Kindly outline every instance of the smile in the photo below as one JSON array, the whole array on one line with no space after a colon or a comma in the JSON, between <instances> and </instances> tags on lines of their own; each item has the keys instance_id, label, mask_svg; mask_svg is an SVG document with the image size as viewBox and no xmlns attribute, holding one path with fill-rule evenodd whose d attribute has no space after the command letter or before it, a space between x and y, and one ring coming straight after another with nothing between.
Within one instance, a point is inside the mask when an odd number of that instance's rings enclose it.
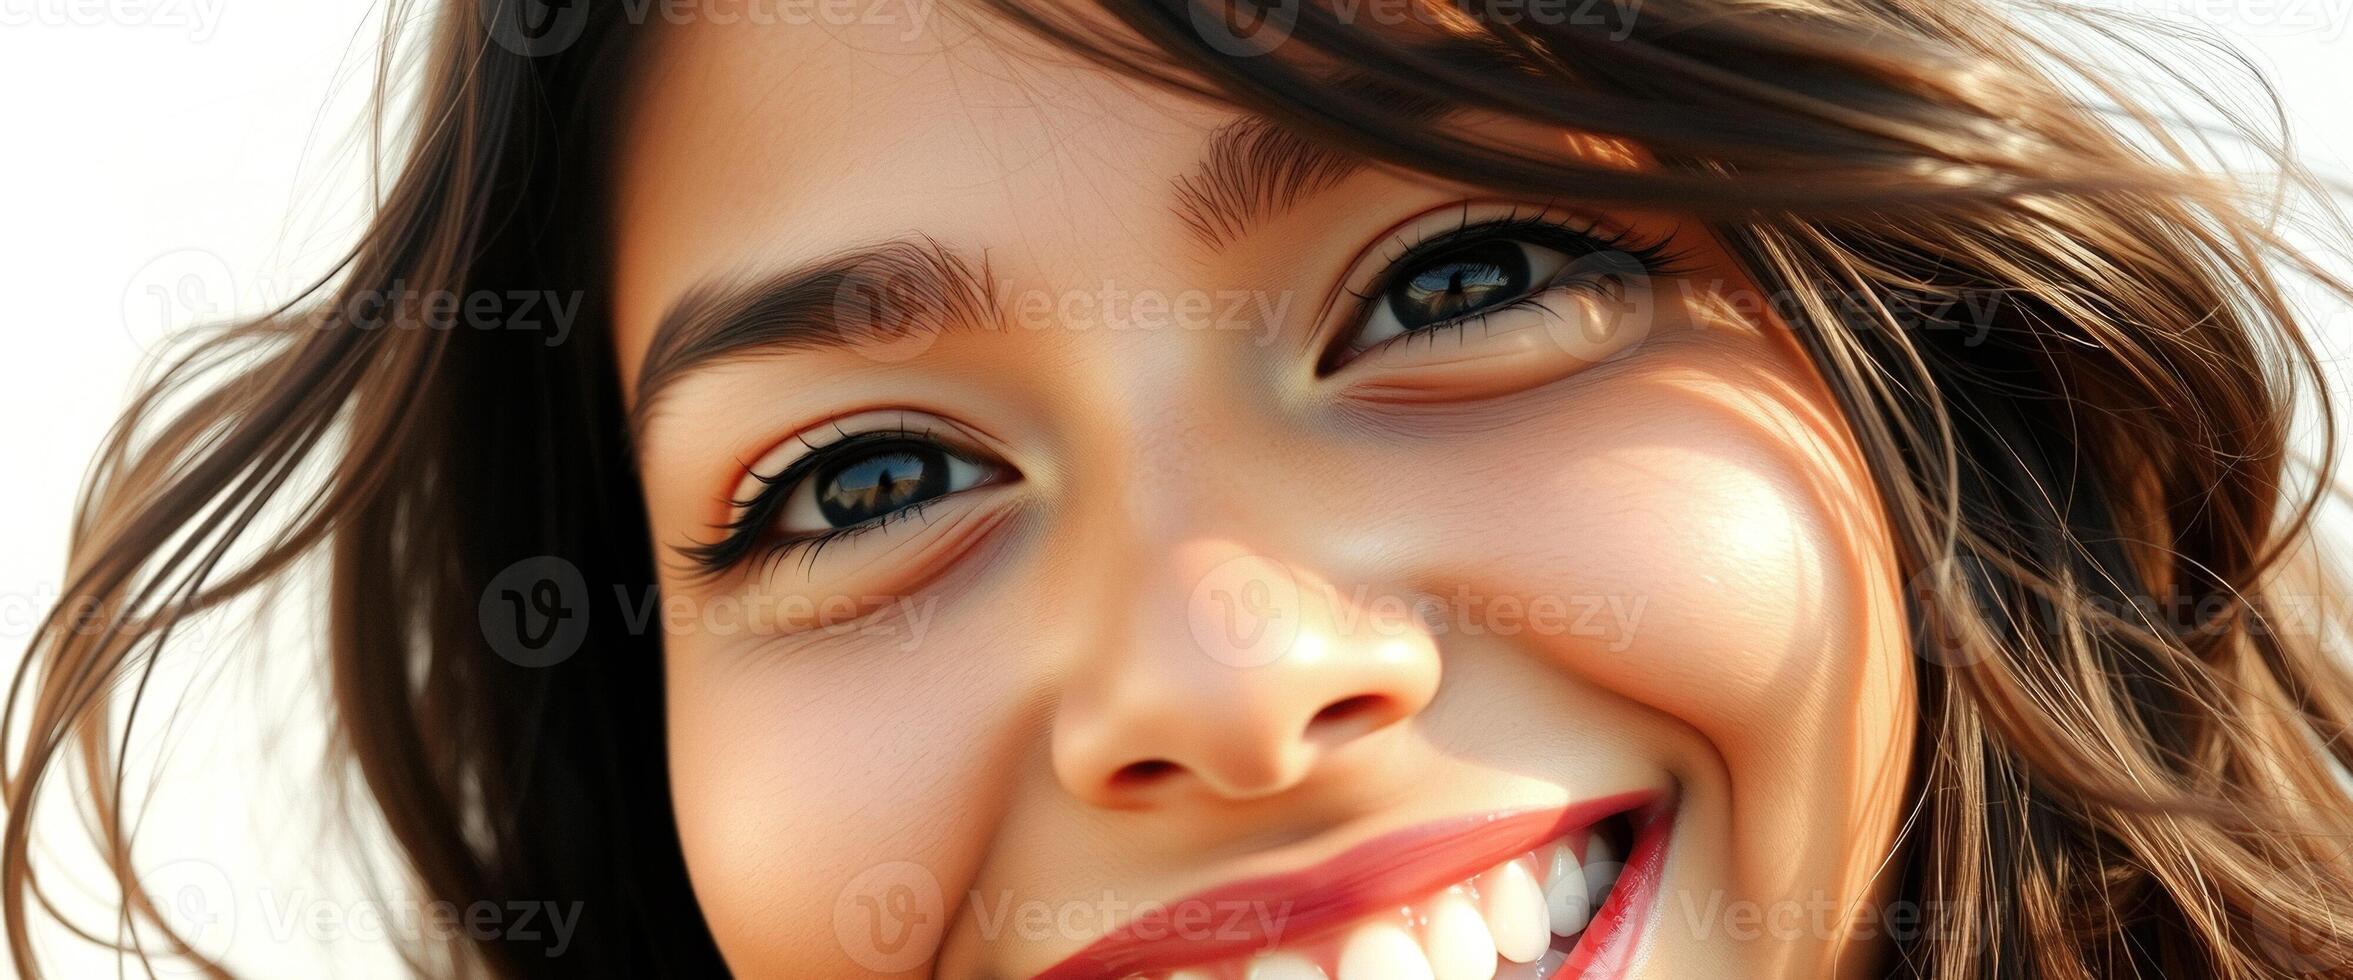
<instances>
[{"instance_id":1,"label":"smile","mask_svg":"<svg viewBox=\"0 0 2353 980\"><path fill-rule=\"evenodd\" d=\"M1531 980L1618 977L1646 921L1663 867L1673 813L1660 794L1640 791L1557 809L1473 816L1411 828L1364 842L1324 862L1292 872L1237 882L1157 906L1038 976L1039 980ZM1262 911L1209 938L1177 926L1195 911L1248 907Z\"/></svg>"}]
</instances>

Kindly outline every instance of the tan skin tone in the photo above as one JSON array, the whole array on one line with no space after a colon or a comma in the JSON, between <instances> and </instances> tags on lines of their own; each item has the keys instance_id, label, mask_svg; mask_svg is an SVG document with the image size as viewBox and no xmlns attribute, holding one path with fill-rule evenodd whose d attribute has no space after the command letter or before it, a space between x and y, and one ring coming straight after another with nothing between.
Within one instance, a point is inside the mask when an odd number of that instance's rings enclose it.
<instances>
[{"instance_id":1,"label":"tan skin tone","mask_svg":"<svg viewBox=\"0 0 2353 980\"><path fill-rule=\"evenodd\" d=\"M1664 887L1634 977L1806 977L1862 971L1875 945L1837 913L1882 900L1915 723L1895 564L1868 483L1832 406L1786 331L1719 301L1755 292L1696 222L1521 200L1368 168L1305 197L1220 246L1181 221L1171 195L1232 111L1185 101L935 17L933 29L674 26L641 63L619 170L615 279L622 376L635 379L663 315L700 283L741 281L917 233L986 266L1002 302L1085 295L1049 317L999 310L1007 329L960 329L885 350L808 349L719 362L676 379L645 418L638 451L665 594L677 609L732 611L666 625L670 744L680 828L697 896L739 976L881 976L837 927L863 888L916 876L944 898L932 953L898 976L1028 977L1082 948L1112 924L1084 918L1042 937L988 928L983 913L1010 901L1093 908L1103 894L1148 901L1313 863L1381 833L1469 813L1549 806L1642 788L1674 792L1678 810ZM1680 258L1635 324L1570 290L1446 339L1380 348L1320 371L1409 237L1454 231L1470 219L1534 215L1661 238ZM977 463L918 515L787 558L699 575L678 548L719 539L753 468L771 473L812 444L869 424L928 432ZM1276 600L1294 630L1279 649L1220 640L1236 584L1289 582ZM1151 313L1095 302L1108 286L1122 297L1210 295L1206 311ZM1455 600L1436 627L1379 615L1383 596ZM776 610L832 595L865 603L827 629ZM1565 629L1512 617L1540 607L1567 610Z\"/></svg>"}]
</instances>

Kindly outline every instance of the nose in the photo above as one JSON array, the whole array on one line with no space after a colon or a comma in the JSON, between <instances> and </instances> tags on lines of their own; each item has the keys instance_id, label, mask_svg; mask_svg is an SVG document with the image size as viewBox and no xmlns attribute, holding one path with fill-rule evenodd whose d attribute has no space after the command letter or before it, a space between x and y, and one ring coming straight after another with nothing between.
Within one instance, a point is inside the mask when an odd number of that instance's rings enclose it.
<instances>
[{"instance_id":1,"label":"nose","mask_svg":"<svg viewBox=\"0 0 2353 980\"><path fill-rule=\"evenodd\" d=\"M1303 568L1223 540L1185 543L1121 601L1127 614L1066 686L1054 719L1053 757L1057 778L1076 796L1095 805L1131 809L1195 796L1245 801L1280 794L1334 767L1379 767L1381 752L1436 693L1441 669L1433 638L1403 602L1368 603L1357 590L1345 590Z\"/></svg>"}]
</instances>

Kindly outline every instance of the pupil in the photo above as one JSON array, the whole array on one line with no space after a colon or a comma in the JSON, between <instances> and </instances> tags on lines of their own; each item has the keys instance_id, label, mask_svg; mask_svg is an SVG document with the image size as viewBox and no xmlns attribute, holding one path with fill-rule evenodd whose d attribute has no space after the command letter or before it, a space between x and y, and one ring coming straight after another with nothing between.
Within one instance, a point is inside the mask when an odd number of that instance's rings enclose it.
<instances>
[{"instance_id":1,"label":"pupil","mask_svg":"<svg viewBox=\"0 0 2353 980\"><path fill-rule=\"evenodd\" d=\"M945 452L927 447L893 447L854 457L818 475L817 500L820 512L831 525L844 527L868 521L944 494L949 477Z\"/></svg>"},{"instance_id":2,"label":"pupil","mask_svg":"<svg viewBox=\"0 0 2353 980\"><path fill-rule=\"evenodd\" d=\"M1515 299L1528 291L1529 274L1525 254L1510 241L1491 241L1466 246L1436 257L1392 288L1392 308L1403 327L1408 330L1440 323Z\"/></svg>"}]
</instances>

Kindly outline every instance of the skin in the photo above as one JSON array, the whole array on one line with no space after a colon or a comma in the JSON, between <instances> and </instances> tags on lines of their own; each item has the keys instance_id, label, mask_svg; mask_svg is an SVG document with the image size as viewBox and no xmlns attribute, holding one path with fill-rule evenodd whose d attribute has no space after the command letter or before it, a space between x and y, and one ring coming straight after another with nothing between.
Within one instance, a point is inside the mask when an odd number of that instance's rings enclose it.
<instances>
[{"instance_id":1,"label":"skin","mask_svg":"<svg viewBox=\"0 0 2353 980\"><path fill-rule=\"evenodd\" d=\"M1567 298L1542 323L1600 323L1607 340L1582 346L1554 329L1430 345L1318 375L1317 361L1349 327L1348 284L1377 275L1397 225L1478 200L1525 212L1543 204L1371 169L1310 195L1220 248L1201 240L1171 203L1230 111L1154 90L938 16L919 37L904 26L670 25L637 66L615 189L615 309L622 377L635 379L663 314L700 283L763 274L917 232L986 263L1002 296L1211 295L1207 313L1142 315L1083 302L997 330L958 330L884 349L774 352L689 374L665 389L643 425L639 461L663 578L670 740L678 821L697 896L732 967L742 976L1027 977L1104 933L1103 900L1155 901L1324 859L1372 836L1436 820L1656 788L1676 792L1679 810L1663 893L1636 977L1803 977L1862 972L1875 944L1848 916L1882 901L1916 719L1894 560L1866 474L1814 371L1702 225L1665 216L1590 210L1598 220L1672 240L1682 272L1653 280L1638 324ZM675 549L715 539L751 465L860 410L911 411L1012 475L804 559L698 577ZM857 596L868 615L823 629L736 612L831 596ZM875 907L924 913L909 944L883 950L868 929ZM1422 595L1452 603L1434 622L1396 616L1395 601ZM1236 609L1279 628L1273 641L1232 632ZM1029 905L1062 915L1040 931L1004 916Z\"/></svg>"}]
</instances>

